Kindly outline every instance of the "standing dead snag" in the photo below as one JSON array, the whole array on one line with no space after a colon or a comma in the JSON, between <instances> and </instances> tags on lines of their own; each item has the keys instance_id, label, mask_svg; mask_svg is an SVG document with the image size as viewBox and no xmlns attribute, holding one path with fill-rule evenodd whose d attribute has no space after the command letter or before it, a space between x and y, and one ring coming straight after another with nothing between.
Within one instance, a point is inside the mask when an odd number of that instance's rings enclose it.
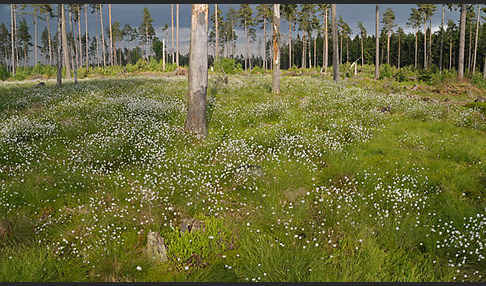
<instances>
[{"instance_id":1,"label":"standing dead snag","mask_svg":"<svg viewBox=\"0 0 486 286\"><path fill-rule=\"evenodd\" d=\"M280 38L280 4L274 4L273 15L273 64L272 89L273 93L277 94L280 93L280 52L279 48Z\"/></svg>"},{"instance_id":2,"label":"standing dead snag","mask_svg":"<svg viewBox=\"0 0 486 286\"><path fill-rule=\"evenodd\" d=\"M335 82L339 81L339 65L338 61L339 57L338 44L338 35L337 31L336 14L336 4L331 4L332 27L333 47L332 63L333 67L333 78Z\"/></svg>"},{"instance_id":3,"label":"standing dead snag","mask_svg":"<svg viewBox=\"0 0 486 286\"><path fill-rule=\"evenodd\" d=\"M208 52L207 25L206 19L208 15L208 4L192 4L191 21L190 47L188 81L189 87L187 95L188 110L185 125L185 130L195 134L199 137L206 137L208 132L206 116L206 98L208 82Z\"/></svg>"}]
</instances>

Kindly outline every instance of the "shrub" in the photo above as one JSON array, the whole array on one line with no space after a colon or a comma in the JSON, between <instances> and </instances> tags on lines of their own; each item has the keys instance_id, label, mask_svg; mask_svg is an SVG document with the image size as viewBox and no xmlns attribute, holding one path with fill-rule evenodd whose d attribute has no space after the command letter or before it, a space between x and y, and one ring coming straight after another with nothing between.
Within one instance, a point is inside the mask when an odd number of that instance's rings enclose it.
<instances>
[{"instance_id":1,"label":"shrub","mask_svg":"<svg viewBox=\"0 0 486 286\"><path fill-rule=\"evenodd\" d=\"M0 80L4 81L10 77L10 74L7 69L4 65L0 65Z\"/></svg>"},{"instance_id":2,"label":"shrub","mask_svg":"<svg viewBox=\"0 0 486 286\"><path fill-rule=\"evenodd\" d=\"M393 76L393 70L391 66L387 64L383 64L380 68L380 79L388 78L392 78Z\"/></svg>"},{"instance_id":3,"label":"shrub","mask_svg":"<svg viewBox=\"0 0 486 286\"><path fill-rule=\"evenodd\" d=\"M234 59L228 58L219 58L218 60L214 62L214 71L217 72L222 72L228 74L233 74L240 71L241 69L241 65L236 63Z\"/></svg>"}]
</instances>

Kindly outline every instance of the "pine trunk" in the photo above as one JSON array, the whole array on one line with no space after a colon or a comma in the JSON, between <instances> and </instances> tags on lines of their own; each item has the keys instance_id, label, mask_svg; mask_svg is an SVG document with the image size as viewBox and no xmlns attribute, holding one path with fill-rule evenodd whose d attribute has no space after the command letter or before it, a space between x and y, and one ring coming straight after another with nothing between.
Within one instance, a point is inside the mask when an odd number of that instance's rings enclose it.
<instances>
[{"instance_id":1,"label":"pine trunk","mask_svg":"<svg viewBox=\"0 0 486 286\"><path fill-rule=\"evenodd\" d=\"M464 78L464 50L465 44L466 16L466 4L461 4L460 28L460 30L459 49L458 70L458 74L457 76L460 81Z\"/></svg>"},{"instance_id":2,"label":"pine trunk","mask_svg":"<svg viewBox=\"0 0 486 286\"><path fill-rule=\"evenodd\" d=\"M441 38L440 51L439 68L440 72L442 72L443 66L443 57L444 39L444 31L443 26L444 28L445 10L445 6L443 3L442 8L441 27Z\"/></svg>"},{"instance_id":3,"label":"pine trunk","mask_svg":"<svg viewBox=\"0 0 486 286\"><path fill-rule=\"evenodd\" d=\"M86 59L85 57L86 69L87 74L89 70L89 45L88 26L88 6L86 6L85 9L85 34L86 32L85 38L86 36L85 40L86 44L85 49Z\"/></svg>"},{"instance_id":4,"label":"pine trunk","mask_svg":"<svg viewBox=\"0 0 486 286\"><path fill-rule=\"evenodd\" d=\"M376 22L376 37L375 60L375 79L376 81L379 77L379 7L380 6L376 5L376 16L375 14Z\"/></svg>"},{"instance_id":5,"label":"pine trunk","mask_svg":"<svg viewBox=\"0 0 486 286\"><path fill-rule=\"evenodd\" d=\"M391 34L389 31L387 34L387 64L390 65L390 42Z\"/></svg>"},{"instance_id":6,"label":"pine trunk","mask_svg":"<svg viewBox=\"0 0 486 286\"><path fill-rule=\"evenodd\" d=\"M264 37L263 52L263 69L265 70L267 69L266 52L266 18L264 15L263 20L263 33Z\"/></svg>"},{"instance_id":7,"label":"pine trunk","mask_svg":"<svg viewBox=\"0 0 486 286\"><path fill-rule=\"evenodd\" d=\"M336 18L336 4L331 4L332 27L333 47L332 63L333 67L333 78L335 82L339 81L339 65L338 61L339 57L338 52L339 54L338 47L338 42Z\"/></svg>"},{"instance_id":8,"label":"pine trunk","mask_svg":"<svg viewBox=\"0 0 486 286\"><path fill-rule=\"evenodd\" d=\"M218 59L219 57L219 41L218 24L218 6L219 5L215 4L215 58Z\"/></svg>"},{"instance_id":9,"label":"pine trunk","mask_svg":"<svg viewBox=\"0 0 486 286\"><path fill-rule=\"evenodd\" d=\"M48 35L48 39L49 57L49 65L52 65L52 44L51 40L50 23L50 12L48 12L46 18Z\"/></svg>"},{"instance_id":10,"label":"pine trunk","mask_svg":"<svg viewBox=\"0 0 486 286\"><path fill-rule=\"evenodd\" d=\"M34 10L34 66L38 64L38 18L37 11Z\"/></svg>"},{"instance_id":11,"label":"pine trunk","mask_svg":"<svg viewBox=\"0 0 486 286\"><path fill-rule=\"evenodd\" d=\"M289 60L289 70L292 66L292 24L293 23L289 22L289 26L288 43L288 48L289 54L288 52Z\"/></svg>"},{"instance_id":12,"label":"pine trunk","mask_svg":"<svg viewBox=\"0 0 486 286\"><path fill-rule=\"evenodd\" d=\"M473 75L474 74L476 65L477 54L478 42L479 26L480 22L480 5L478 5L477 8L477 19L475 37L475 42L473 58L472 71Z\"/></svg>"},{"instance_id":13,"label":"pine trunk","mask_svg":"<svg viewBox=\"0 0 486 286\"><path fill-rule=\"evenodd\" d=\"M100 23L101 35L102 56L103 58L103 66L106 67L106 49L105 45L104 32L102 12L102 4L99 4Z\"/></svg>"},{"instance_id":14,"label":"pine trunk","mask_svg":"<svg viewBox=\"0 0 486 286\"><path fill-rule=\"evenodd\" d=\"M16 55L15 48L15 42L16 44L15 35L15 26L14 22L15 16L14 18L15 12L15 4L11 4L11 45L12 53L11 55L12 59L11 66L12 64L11 70L12 68L12 74L15 75L16 71L16 63L15 58L16 60L15 53Z\"/></svg>"},{"instance_id":15,"label":"pine trunk","mask_svg":"<svg viewBox=\"0 0 486 286\"><path fill-rule=\"evenodd\" d=\"M272 82L272 89L273 93L278 94L280 93L280 35L280 4L274 4L273 7L274 8L273 15L273 62L272 69L273 67Z\"/></svg>"},{"instance_id":16,"label":"pine trunk","mask_svg":"<svg viewBox=\"0 0 486 286\"><path fill-rule=\"evenodd\" d=\"M400 54L401 50L401 36L399 32L398 37L398 54L397 65L399 70L400 70L401 62L400 64L401 56Z\"/></svg>"},{"instance_id":17,"label":"pine trunk","mask_svg":"<svg viewBox=\"0 0 486 286\"><path fill-rule=\"evenodd\" d=\"M415 34L415 58L414 65L415 69L417 69L418 63L418 30Z\"/></svg>"},{"instance_id":18,"label":"pine trunk","mask_svg":"<svg viewBox=\"0 0 486 286\"><path fill-rule=\"evenodd\" d=\"M58 4L58 21L57 35L58 33L57 56L56 58L57 62L57 81L56 83L57 87L61 87L62 83L62 47L60 43L62 42L62 26L61 22L63 6L62 4Z\"/></svg>"},{"instance_id":19,"label":"pine trunk","mask_svg":"<svg viewBox=\"0 0 486 286\"><path fill-rule=\"evenodd\" d=\"M423 29L424 27L424 69L427 69L427 32L427 26L426 24L427 20L425 15L424 18L424 24Z\"/></svg>"},{"instance_id":20,"label":"pine trunk","mask_svg":"<svg viewBox=\"0 0 486 286\"><path fill-rule=\"evenodd\" d=\"M179 66L179 4L176 4L176 64L178 68ZM207 27L207 24L206 25Z\"/></svg>"},{"instance_id":21,"label":"pine trunk","mask_svg":"<svg viewBox=\"0 0 486 286\"><path fill-rule=\"evenodd\" d=\"M208 13L208 4L192 4L191 23L191 28L189 64L188 81L189 89L187 95L188 111L185 123L185 130L198 136L203 138L207 136L208 132L206 113L206 98L208 82L208 54L206 17Z\"/></svg>"},{"instance_id":22,"label":"pine trunk","mask_svg":"<svg viewBox=\"0 0 486 286\"><path fill-rule=\"evenodd\" d=\"M114 51L114 47L112 31L112 17L111 8L111 4L108 4L109 23L110 43L110 54L111 60L110 58L110 63L113 67L115 59Z\"/></svg>"},{"instance_id":23,"label":"pine trunk","mask_svg":"<svg viewBox=\"0 0 486 286\"><path fill-rule=\"evenodd\" d=\"M324 22L324 45L323 53L324 51L323 58L324 71L327 73L328 61L328 19L327 12L328 14L328 9L327 7L325 11Z\"/></svg>"},{"instance_id":24,"label":"pine trunk","mask_svg":"<svg viewBox=\"0 0 486 286\"><path fill-rule=\"evenodd\" d=\"M73 63L74 85L75 84L77 84L77 70L78 56L76 40L75 33L75 26L73 21L73 17L71 9L69 11L69 15L71 23L71 33L73 44L73 49L74 55L72 55Z\"/></svg>"},{"instance_id":25,"label":"pine trunk","mask_svg":"<svg viewBox=\"0 0 486 286\"><path fill-rule=\"evenodd\" d=\"M173 5L175 4L171 4L171 50L172 60L172 64L175 64L175 55L174 51L175 47L174 38L174 9Z\"/></svg>"},{"instance_id":26,"label":"pine trunk","mask_svg":"<svg viewBox=\"0 0 486 286\"><path fill-rule=\"evenodd\" d=\"M363 37L361 37L361 42L360 40L361 44L361 57L362 67L364 64L364 44Z\"/></svg>"},{"instance_id":27,"label":"pine trunk","mask_svg":"<svg viewBox=\"0 0 486 286\"><path fill-rule=\"evenodd\" d=\"M68 46L67 39L65 12L63 3L61 7L62 18L61 22L62 26L62 46L64 58L64 65L66 69L66 79L71 79L71 67L70 63Z\"/></svg>"}]
</instances>

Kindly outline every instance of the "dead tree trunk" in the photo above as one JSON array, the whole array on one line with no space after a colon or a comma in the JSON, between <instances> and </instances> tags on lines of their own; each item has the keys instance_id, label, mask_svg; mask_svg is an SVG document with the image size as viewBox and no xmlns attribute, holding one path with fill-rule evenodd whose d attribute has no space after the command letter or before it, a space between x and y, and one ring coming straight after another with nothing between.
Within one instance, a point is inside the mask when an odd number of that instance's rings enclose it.
<instances>
[{"instance_id":1,"label":"dead tree trunk","mask_svg":"<svg viewBox=\"0 0 486 286\"><path fill-rule=\"evenodd\" d=\"M280 45L279 47L280 41L280 4L274 4L273 7L273 31L273 62L272 89L273 93L278 94L280 93Z\"/></svg>"},{"instance_id":2,"label":"dead tree trunk","mask_svg":"<svg viewBox=\"0 0 486 286\"><path fill-rule=\"evenodd\" d=\"M379 7L380 6L376 5L376 35L375 33L376 39L376 43L375 54L376 52L375 59L375 79L376 81L379 77Z\"/></svg>"},{"instance_id":3,"label":"dead tree trunk","mask_svg":"<svg viewBox=\"0 0 486 286\"><path fill-rule=\"evenodd\" d=\"M333 78L335 82L339 81L339 66L338 59L339 61L338 48L337 30L336 15L336 4L331 4L332 27L333 47L333 56L332 60L333 70Z\"/></svg>"},{"instance_id":4,"label":"dead tree trunk","mask_svg":"<svg viewBox=\"0 0 486 286\"><path fill-rule=\"evenodd\" d=\"M461 81L464 77L464 51L465 45L466 15L466 4L461 4L460 28L459 50L458 67L458 73L457 78Z\"/></svg>"},{"instance_id":5,"label":"dead tree trunk","mask_svg":"<svg viewBox=\"0 0 486 286\"><path fill-rule=\"evenodd\" d=\"M208 48L207 29L206 18L208 14L208 4L192 4L191 21L190 51L189 60L189 66L188 79L189 89L187 95L187 100L188 108L187 117L185 123L185 130L203 138L207 136L208 130L206 116L206 97L208 81Z\"/></svg>"},{"instance_id":6,"label":"dead tree trunk","mask_svg":"<svg viewBox=\"0 0 486 286\"><path fill-rule=\"evenodd\" d=\"M62 45L60 44L62 41L62 23L61 25L62 12L61 12L63 9L62 4L58 4L58 25L57 32L58 36L57 43L58 41L57 48L57 58L56 56L57 64L57 84L56 82L57 87L61 87L62 83Z\"/></svg>"}]
</instances>

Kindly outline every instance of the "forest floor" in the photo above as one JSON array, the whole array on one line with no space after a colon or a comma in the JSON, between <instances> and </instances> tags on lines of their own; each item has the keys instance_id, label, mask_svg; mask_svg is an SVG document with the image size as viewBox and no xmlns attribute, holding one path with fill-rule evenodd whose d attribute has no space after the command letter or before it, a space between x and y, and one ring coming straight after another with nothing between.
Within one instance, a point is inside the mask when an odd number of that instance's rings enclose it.
<instances>
[{"instance_id":1,"label":"forest floor","mask_svg":"<svg viewBox=\"0 0 486 286\"><path fill-rule=\"evenodd\" d=\"M186 77L94 79L65 84L58 90L51 81L45 86L36 86L33 82L0 85L0 281L481 281L486 282L486 121L484 110L464 106L486 92L461 83L453 86L458 92L441 92L445 87L429 87L363 78L346 79L337 84L319 75L283 76L280 95L271 94L271 75L232 75L226 80L213 74L209 79L208 99L209 136L202 142L184 132ZM166 250L166 261L154 260L147 252L148 232L158 232L165 242L159 247Z\"/></svg>"}]
</instances>

